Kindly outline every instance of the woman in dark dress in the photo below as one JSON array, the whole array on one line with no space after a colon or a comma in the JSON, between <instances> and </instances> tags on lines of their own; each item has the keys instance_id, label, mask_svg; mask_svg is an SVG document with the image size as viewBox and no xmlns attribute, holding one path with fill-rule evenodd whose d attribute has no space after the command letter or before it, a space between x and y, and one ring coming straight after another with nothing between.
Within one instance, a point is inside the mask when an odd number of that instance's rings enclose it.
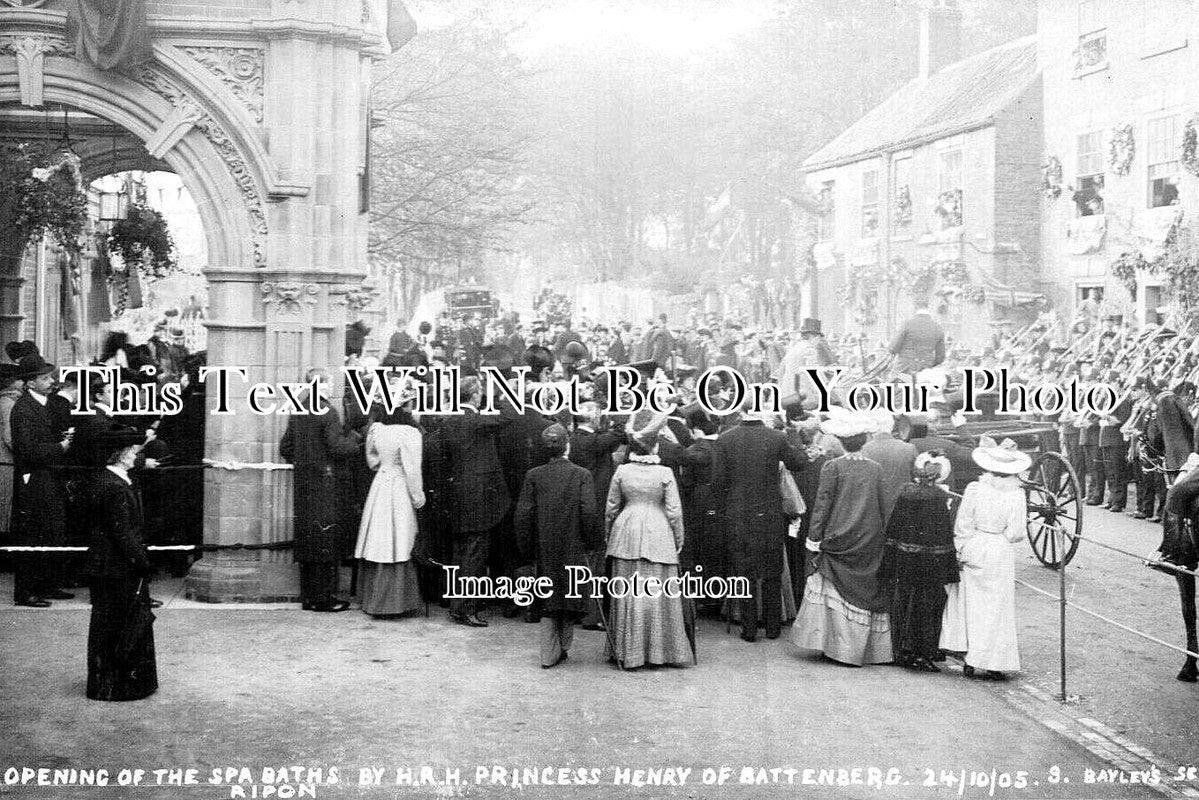
<instances>
[{"instance_id":1,"label":"woman in dark dress","mask_svg":"<svg viewBox=\"0 0 1199 800\"><path fill-rule=\"evenodd\" d=\"M97 471L93 484L93 527L91 548L92 606L88 638L88 666L87 695L89 699L113 701L137 700L152 694L158 687L147 583L151 567L142 538L142 514L140 501L128 475L146 438L139 430L121 427L104 431L96 437L95 445L108 466Z\"/></svg>"}]
</instances>

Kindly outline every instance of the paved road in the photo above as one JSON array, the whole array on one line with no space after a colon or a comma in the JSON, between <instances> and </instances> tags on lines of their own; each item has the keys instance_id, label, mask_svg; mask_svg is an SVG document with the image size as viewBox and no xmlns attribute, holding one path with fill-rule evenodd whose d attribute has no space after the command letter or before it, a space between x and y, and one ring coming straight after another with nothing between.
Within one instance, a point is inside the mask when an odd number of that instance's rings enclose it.
<instances>
[{"instance_id":1,"label":"paved road","mask_svg":"<svg viewBox=\"0 0 1199 800\"><path fill-rule=\"evenodd\" d=\"M147 701L108 705L82 699L87 610L76 602L45 611L0 607L0 771L13 766L147 770L192 766L205 781L214 769L247 766L259 782L263 767L339 768L339 784L316 789L320 798L464 797L836 798L992 796L991 772L1003 783L993 797L1117 798L1158 796L1144 785L1083 784L1086 773L1109 765L1006 701L1004 689L966 680L958 674L917 675L892 667L852 669L799 657L781 641L747 645L712 621L700 628L700 666L622 674L601 663L602 633L580 633L569 663L549 672L537 668L534 626L500 620L488 630L467 630L440 618L380 622L359 614L319 615L294 610L200 608L176 601L162 610L156 627L161 691ZM216 798L240 796L228 786L164 787L144 784L136 788L3 787L3 796L38 798ZM598 771L599 785L518 789L474 782L479 765L487 770L554 767ZM460 768L467 786L410 788L394 786L396 767ZM691 768L684 786L614 786L615 768L633 769ZM822 777L819 769L844 770L847 782L869 780L871 766L899 783L887 787L798 785ZM742 767L794 769L794 781L754 786L739 783ZM384 768L385 786L358 789L358 769ZM732 769L724 786L703 784L703 768ZM954 782L962 773L985 786L962 788ZM1041 678L1034 648L1029 653L1034 681ZM1028 781L1022 791L1006 787L1006 781Z\"/></svg>"},{"instance_id":2,"label":"paved road","mask_svg":"<svg viewBox=\"0 0 1199 800\"><path fill-rule=\"evenodd\" d=\"M1099 719L1163 757L1188 765L1199 765L1199 686L1174 680L1185 657L1069 609L1067 616L1067 692L1079 698L1073 707L1077 713ZM1173 578L1145 568L1135 560L1084 542L1067 570L1068 598L1073 602L1181 647L1185 645L1177 588ZM1058 603L1024 588L1017 589L1024 680L1055 694L1059 692ZM1084 535L1135 553L1148 554L1160 544L1161 527L1091 506L1084 514ZM1041 567L1028 550L1016 573L1020 579L1058 594L1057 573Z\"/></svg>"}]
</instances>

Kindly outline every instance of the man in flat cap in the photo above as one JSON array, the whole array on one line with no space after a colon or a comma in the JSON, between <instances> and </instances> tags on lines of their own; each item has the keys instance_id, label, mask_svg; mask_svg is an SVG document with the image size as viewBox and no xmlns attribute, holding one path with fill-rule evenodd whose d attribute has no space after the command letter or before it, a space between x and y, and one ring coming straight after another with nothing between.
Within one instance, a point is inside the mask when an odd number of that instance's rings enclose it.
<instances>
[{"instance_id":1,"label":"man in flat cap","mask_svg":"<svg viewBox=\"0 0 1199 800\"><path fill-rule=\"evenodd\" d=\"M550 458L548 463L530 470L524 482L515 515L517 537L522 554L535 564L537 577L549 577L554 584L550 598L537 600L541 619L540 655L542 668L548 669L566 660L573 638L573 624L586 614L589 594L585 590L577 597L568 597L569 581L567 567L584 567L590 563L588 555L603 545L591 472L569 461L569 438L565 427L555 423L541 432L541 443Z\"/></svg>"}]
</instances>

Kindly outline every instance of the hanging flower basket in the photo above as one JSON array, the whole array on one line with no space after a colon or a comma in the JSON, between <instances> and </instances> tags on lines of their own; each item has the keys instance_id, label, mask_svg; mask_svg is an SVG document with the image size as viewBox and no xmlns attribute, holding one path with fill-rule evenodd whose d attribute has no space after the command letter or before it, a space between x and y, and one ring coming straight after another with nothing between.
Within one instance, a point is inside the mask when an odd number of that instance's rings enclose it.
<instances>
[{"instance_id":1,"label":"hanging flower basket","mask_svg":"<svg viewBox=\"0 0 1199 800\"><path fill-rule=\"evenodd\" d=\"M1061 162L1056 156L1048 156L1042 167L1042 178L1040 189L1044 197L1050 201L1055 200L1061 195L1062 190L1063 170Z\"/></svg>"},{"instance_id":2,"label":"hanging flower basket","mask_svg":"<svg viewBox=\"0 0 1199 800\"><path fill-rule=\"evenodd\" d=\"M1190 118L1184 127L1181 146L1180 160L1184 169L1192 175L1199 176L1199 134L1196 129L1195 118Z\"/></svg>"},{"instance_id":3,"label":"hanging flower basket","mask_svg":"<svg viewBox=\"0 0 1199 800\"><path fill-rule=\"evenodd\" d=\"M1116 175L1123 176L1129 173L1135 153L1135 145L1133 133L1133 127L1129 122L1113 128L1109 145L1109 166Z\"/></svg>"},{"instance_id":4,"label":"hanging flower basket","mask_svg":"<svg viewBox=\"0 0 1199 800\"><path fill-rule=\"evenodd\" d=\"M108 243L110 252L118 253L130 268L134 268L148 258L150 271L157 278L167 277L177 266L174 243L163 217L157 210L144 206L135 204L130 206L127 218L115 222L110 230Z\"/></svg>"}]
</instances>

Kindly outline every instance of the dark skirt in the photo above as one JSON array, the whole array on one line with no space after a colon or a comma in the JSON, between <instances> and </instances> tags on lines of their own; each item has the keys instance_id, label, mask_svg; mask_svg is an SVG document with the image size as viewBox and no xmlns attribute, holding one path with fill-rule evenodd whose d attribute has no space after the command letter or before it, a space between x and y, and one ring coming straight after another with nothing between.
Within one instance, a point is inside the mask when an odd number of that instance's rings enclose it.
<instances>
[{"instance_id":1,"label":"dark skirt","mask_svg":"<svg viewBox=\"0 0 1199 800\"><path fill-rule=\"evenodd\" d=\"M363 611L370 616L394 616L412 613L423 607L417 571L414 562L380 563L362 560L360 576L361 587L359 594Z\"/></svg>"},{"instance_id":2,"label":"dark skirt","mask_svg":"<svg viewBox=\"0 0 1199 800\"><path fill-rule=\"evenodd\" d=\"M155 692L158 687L152 627L143 619L139 624L146 626L137 637L137 646L127 653L122 652L131 637L131 620L136 618L134 603L149 603L148 588L143 586L138 596L138 577L97 579L91 586L92 605L88 637L88 664L87 697L94 700L123 701L142 699Z\"/></svg>"}]
</instances>

